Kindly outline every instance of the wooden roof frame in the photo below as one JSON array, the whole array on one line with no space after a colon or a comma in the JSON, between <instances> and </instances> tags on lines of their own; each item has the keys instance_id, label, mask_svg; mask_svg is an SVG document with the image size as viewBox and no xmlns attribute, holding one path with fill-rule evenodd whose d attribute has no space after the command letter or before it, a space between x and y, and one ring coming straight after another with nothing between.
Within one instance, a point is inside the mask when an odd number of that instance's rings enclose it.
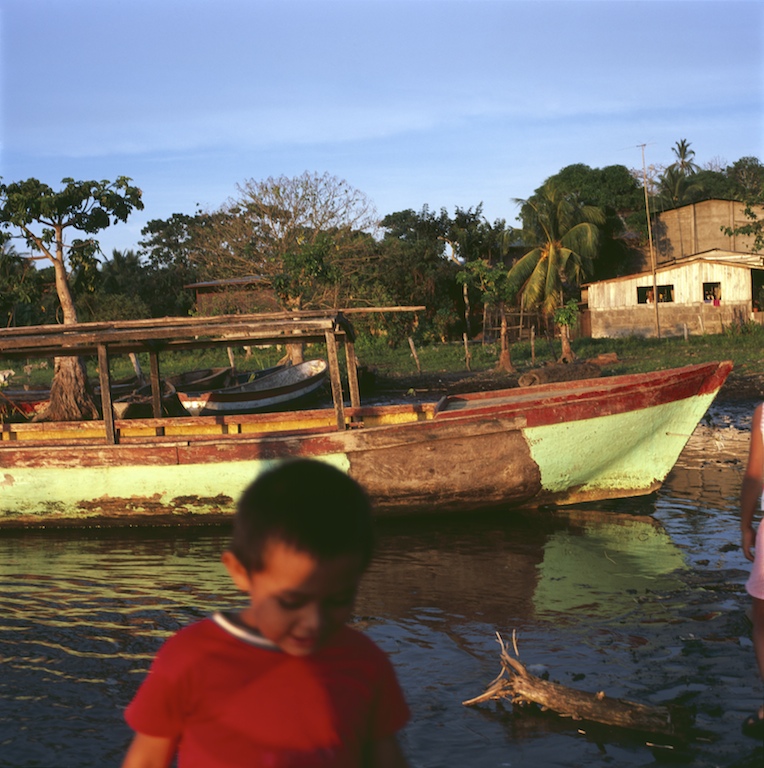
<instances>
[{"instance_id":1,"label":"wooden roof frame","mask_svg":"<svg viewBox=\"0 0 764 768\"><path fill-rule=\"evenodd\" d=\"M326 343L330 381L338 430L345 430L344 398L339 370L338 344L345 346L350 404L354 408L361 406L354 346L355 334L347 314L379 312L415 312L425 307L385 307L381 308L358 308L328 311L310 311L180 318L175 317L143 320L85 323L7 328L0 331L0 356L15 358L97 355L98 361L103 413L107 442L113 444L117 442L111 397L110 354L149 353L153 413L156 418L162 418L159 352L222 346L259 344Z\"/></svg>"}]
</instances>

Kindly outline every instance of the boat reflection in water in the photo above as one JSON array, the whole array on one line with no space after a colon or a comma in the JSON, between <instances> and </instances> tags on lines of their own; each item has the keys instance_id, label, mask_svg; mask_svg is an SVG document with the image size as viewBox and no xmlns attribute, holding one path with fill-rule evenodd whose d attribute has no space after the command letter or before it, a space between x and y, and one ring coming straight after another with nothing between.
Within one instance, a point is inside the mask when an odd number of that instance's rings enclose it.
<instances>
[{"instance_id":1,"label":"boat reflection in water","mask_svg":"<svg viewBox=\"0 0 764 768\"><path fill-rule=\"evenodd\" d=\"M561 612L582 611L591 616L616 616L634 607L635 596L677 587L677 570L684 567L683 556L659 523L647 516L557 510L546 512L485 515L478 520L458 517L438 521L409 521L398 526L387 525L379 543L378 555L364 581L359 600L359 611L389 617L417 617L421 611L442 612L444 620L457 622L478 620L507 628L507 621L527 621Z\"/></svg>"}]
</instances>

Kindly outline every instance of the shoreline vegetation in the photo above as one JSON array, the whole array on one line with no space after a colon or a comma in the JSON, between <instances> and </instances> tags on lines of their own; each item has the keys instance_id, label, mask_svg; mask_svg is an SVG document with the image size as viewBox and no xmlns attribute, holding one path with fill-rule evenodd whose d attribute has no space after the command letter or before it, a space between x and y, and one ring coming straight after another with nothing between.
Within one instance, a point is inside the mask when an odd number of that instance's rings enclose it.
<instances>
[{"instance_id":1,"label":"shoreline vegetation","mask_svg":"<svg viewBox=\"0 0 764 768\"><path fill-rule=\"evenodd\" d=\"M468 345L470 360L467 366L463 342L413 343L417 358L409 345L390 346L385 339L362 336L355 342L362 396L432 399L447 394L517 387L520 376L527 371L557 363L561 353L560 339L539 338L532 349L530 342L516 342L510 347L514 373L498 369L500 342L471 341ZM601 368L603 376L638 373L712 361L732 360L735 367L719 394L719 400L764 399L764 327L753 323L722 334L680 338L650 339L631 337L612 339L581 338L573 341L572 346L578 362L609 357ZM230 365L228 350L217 348L161 356L161 374L168 375L199 369ZM7 360L0 363L16 371L5 386L11 389L48 387L52 374L52 361L31 360ZM250 356L241 348L232 349L237 370L256 370L275 365L283 356L283 348L252 349ZM111 361L111 373L114 380L135 375L128 357L117 357ZM305 359L326 356L322 345L308 345L304 351ZM95 380L98 374L96 362L92 359L88 364L88 374ZM148 373L148 356L139 356L141 368Z\"/></svg>"}]
</instances>

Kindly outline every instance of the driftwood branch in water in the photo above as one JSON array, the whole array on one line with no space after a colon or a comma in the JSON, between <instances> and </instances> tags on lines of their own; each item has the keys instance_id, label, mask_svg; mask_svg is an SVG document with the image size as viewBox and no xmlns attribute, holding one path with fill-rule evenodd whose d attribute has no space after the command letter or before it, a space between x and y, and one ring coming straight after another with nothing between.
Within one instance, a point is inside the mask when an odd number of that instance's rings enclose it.
<instances>
[{"instance_id":1,"label":"driftwood branch in water","mask_svg":"<svg viewBox=\"0 0 764 768\"><path fill-rule=\"evenodd\" d=\"M530 673L518 658L511 657L501 636L496 633L501 649L500 657L502 669L498 677L491 682L484 693L462 703L468 706L491 700L508 699L514 704L522 706L533 703L564 716L649 733L673 735L675 731L668 709L609 697L602 692L592 693L581 691L556 683L544 680ZM515 656L519 655L515 644Z\"/></svg>"}]
</instances>

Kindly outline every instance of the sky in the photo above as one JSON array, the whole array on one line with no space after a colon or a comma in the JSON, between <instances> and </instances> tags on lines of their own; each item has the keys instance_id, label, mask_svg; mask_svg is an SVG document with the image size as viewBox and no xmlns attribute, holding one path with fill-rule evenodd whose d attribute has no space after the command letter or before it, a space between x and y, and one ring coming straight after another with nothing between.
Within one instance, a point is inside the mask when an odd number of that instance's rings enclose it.
<instances>
[{"instance_id":1,"label":"sky","mask_svg":"<svg viewBox=\"0 0 764 768\"><path fill-rule=\"evenodd\" d=\"M394 211L483 206L484 217L516 225L517 199L529 197L547 178L569 164L642 166L642 144L647 164L671 164L676 141L688 139L698 164L728 164L751 154L764 160L764 2L727 0L0 0L0 174L6 183L34 177L58 189L63 178L109 180L128 175L143 192L144 209L98 235L104 254L137 247L146 221L221 207L247 180L327 172L367 194L381 217Z\"/></svg>"}]
</instances>

